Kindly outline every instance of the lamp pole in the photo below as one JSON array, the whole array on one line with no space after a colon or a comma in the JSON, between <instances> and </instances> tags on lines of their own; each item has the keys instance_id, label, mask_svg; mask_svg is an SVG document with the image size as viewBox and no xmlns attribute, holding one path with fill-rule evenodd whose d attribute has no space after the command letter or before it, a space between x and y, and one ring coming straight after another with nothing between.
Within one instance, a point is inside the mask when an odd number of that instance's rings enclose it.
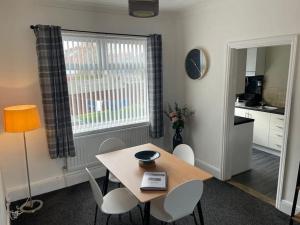
<instances>
[{"instance_id":1,"label":"lamp pole","mask_svg":"<svg viewBox=\"0 0 300 225\"><path fill-rule=\"evenodd\" d=\"M25 152L26 166L27 174L28 190L29 196L27 200L24 204L21 205L20 210L25 213L34 213L43 207L43 202L40 200L32 200L32 194L31 189L30 176L28 158L27 146L26 139L26 135L24 130L23 135L24 146Z\"/></svg>"},{"instance_id":2,"label":"lamp pole","mask_svg":"<svg viewBox=\"0 0 300 225\"><path fill-rule=\"evenodd\" d=\"M30 180L30 176L28 162L28 155L27 151L26 136L24 131L23 133L23 138L24 142L25 154L26 163L27 175L28 188L29 192L29 207L31 208L33 207L32 198L31 187Z\"/></svg>"}]
</instances>

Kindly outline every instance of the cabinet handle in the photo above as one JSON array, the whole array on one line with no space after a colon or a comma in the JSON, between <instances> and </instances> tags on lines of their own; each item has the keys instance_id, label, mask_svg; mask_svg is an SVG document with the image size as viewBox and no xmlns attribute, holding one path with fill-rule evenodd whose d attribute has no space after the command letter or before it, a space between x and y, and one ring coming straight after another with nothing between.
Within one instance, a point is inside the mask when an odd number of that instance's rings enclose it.
<instances>
[{"instance_id":1,"label":"cabinet handle","mask_svg":"<svg viewBox=\"0 0 300 225\"><path fill-rule=\"evenodd\" d=\"M277 134L278 137L284 137L281 135Z\"/></svg>"},{"instance_id":2,"label":"cabinet handle","mask_svg":"<svg viewBox=\"0 0 300 225\"><path fill-rule=\"evenodd\" d=\"M278 120L283 121L285 119L281 118L277 118Z\"/></svg>"},{"instance_id":3,"label":"cabinet handle","mask_svg":"<svg viewBox=\"0 0 300 225\"><path fill-rule=\"evenodd\" d=\"M281 148L283 146L276 144L277 147Z\"/></svg>"},{"instance_id":4,"label":"cabinet handle","mask_svg":"<svg viewBox=\"0 0 300 225\"><path fill-rule=\"evenodd\" d=\"M276 126L277 128L282 129L284 128L280 126Z\"/></svg>"}]
</instances>

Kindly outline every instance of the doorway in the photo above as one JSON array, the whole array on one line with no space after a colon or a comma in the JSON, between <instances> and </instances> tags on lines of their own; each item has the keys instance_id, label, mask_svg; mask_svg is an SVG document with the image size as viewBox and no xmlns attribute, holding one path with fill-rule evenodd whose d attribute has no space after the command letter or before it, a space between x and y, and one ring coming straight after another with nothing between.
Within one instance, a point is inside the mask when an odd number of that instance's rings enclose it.
<instances>
[{"instance_id":1,"label":"doorway","mask_svg":"<svg viewBox=\"0 0 300 225\"><path fill-rule=\"evenodd\" d=\"M288 132L294 74L294 67L296 59L297 35L287 35L276 37L266 38L235 42L230 42L227 47L227 60L225 98L223 125L223 145L221 175L224 180L230 180L240 188L272 204L279 208L282 197L283 180L288 136ZM268 49L277 49L282 46L286 46L289 50L286 75L286 89L279 105L282 104L284 109L283 113L269 113L278 110L274 102L279 99L273 96L279 91L268 88L268 93L262 88L266 78L261 66L267 64L260 62L265 56L259 52L264 52ZM241 121L249 121L240 124L249 123L240 127L235 126L235 120L238 115ZM265 177L261 178L262 172L272 178L267 183ZM255 56L249 63L243 59L251 56ZM242 71L246 66L248 71ZM270 79L268 84L270 87Z\"/></svg>"}]
</instances>

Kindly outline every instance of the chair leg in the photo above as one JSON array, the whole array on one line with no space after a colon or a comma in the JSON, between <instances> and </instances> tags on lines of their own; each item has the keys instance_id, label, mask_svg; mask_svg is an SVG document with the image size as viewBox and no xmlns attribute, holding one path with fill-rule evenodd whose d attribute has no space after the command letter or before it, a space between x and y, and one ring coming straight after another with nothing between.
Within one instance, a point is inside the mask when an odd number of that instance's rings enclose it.
<instances>
[{"instance_id":1,"label":"chair leg","mask_svg":"<svg viewBox=\"0 0 300 225\"><path fill-rule=\"evenodd\" d=\"M143 222L144 219L142 209L140 205L137 205L138 209L139 209L142 220Z\"/></svg>"},{"instance_id":2,"label":"chair leg","mask_svg":"<svg viewBox=\"0 0 300 225\"><path fill-rule=\"evenodd\" d=\"M108 190L109 180L109 170L106 170L106 174L105 179L103 183L103 195L106 195Z\"/></svg>"},{"instance_id":3,"label":"chair leg","mask_svg":"<svg viewBox=\"0 0 300 225\"><path fill-rule=\"evenodd\" d=\"M109 221L111 217L111 215L109 215L107 216L106 225L110 224L109 223Z\"/></svg>"},{"instance_id":4,"label":"chair leg","mask_svg":"<svg viewBox=\"0 0 300 225\"><path fill-rule=\"evenodd\" d=\"M96 204L95 213L94 221L94 225L96 225L97 221L98 211L98 204Z\"/></svg>"},{"instance_id":5,"label":"chair leg","mask_svg":"<svg viewBox=\"0 0 300 225\"><path fill-rule=\"evenodd\" d=\"M199 216L200 220L200 224L203 225L204 225L204 221L202 209L200 200L197 205Z\"/></svg>"},{"instance_id":6,"label":"chair leg","mask_svg":"<svg viewBox=\"0 0 300 225\"><path fill-rule=\"evenodd\" d=\"M150 216L151 202L146 202L144 208L144 219L143 224L146 225L150 225Z\"/></svg>"},{"instance_id":7,"label":"chair leg","mask_svg":"<svg viewBox=\"0 0 300 225\"><path fill-rule=\"evenodd\" d=\"M195 211L194 210L192 216L193 216L195 224L198 225L197 219L195 213Z\"/></svg>"},{"instance_id":8,"label":"chair leg","mask_svg":"<svg viewBox=\"0 0 300 225\"><path fill-rule=\"evenodd\" d=\"M133 219L131 211L129 211L129 219L131 223L133 223Z\"/></svg>"}]
</instances>

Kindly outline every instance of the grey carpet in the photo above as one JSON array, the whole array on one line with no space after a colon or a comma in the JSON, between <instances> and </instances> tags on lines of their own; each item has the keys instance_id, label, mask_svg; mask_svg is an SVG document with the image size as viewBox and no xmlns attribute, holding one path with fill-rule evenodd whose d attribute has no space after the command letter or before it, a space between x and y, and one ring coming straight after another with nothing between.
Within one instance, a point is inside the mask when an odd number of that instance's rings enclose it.
<instances>
[{"instance_id":1,"label":"grey carpet","mask_svg":"<svg viewBox=\"0 0 300 225\"><path fill-rule=\"evenodd\" d=\"M287 225L289 220L288 216L280 212L272 206L254 198L229 184L213 179L206 182L203 196L201 201L202 203L205 225ZM17 220L13 221L12 225L89 225L93 224L95 203L88 183L84 183L75 186L45 194L37 197L44 201L44 206L42 210L32 215L21 215ZM117 217L112 217L110 225L125 225L130 224L128 215L124 215L121 222ZM187 217L177 222L176 225L194 225L192 217ZM133 213L134 219L136 225L141 225L141 221L139 212L136 208ZM151 217L151 225L161 225L158 221ZM100 214L101 220L98 224L104 224L105 215ZM100 178L99 183L101 184L103 180Z\"/></svg>"}]
</instances>

